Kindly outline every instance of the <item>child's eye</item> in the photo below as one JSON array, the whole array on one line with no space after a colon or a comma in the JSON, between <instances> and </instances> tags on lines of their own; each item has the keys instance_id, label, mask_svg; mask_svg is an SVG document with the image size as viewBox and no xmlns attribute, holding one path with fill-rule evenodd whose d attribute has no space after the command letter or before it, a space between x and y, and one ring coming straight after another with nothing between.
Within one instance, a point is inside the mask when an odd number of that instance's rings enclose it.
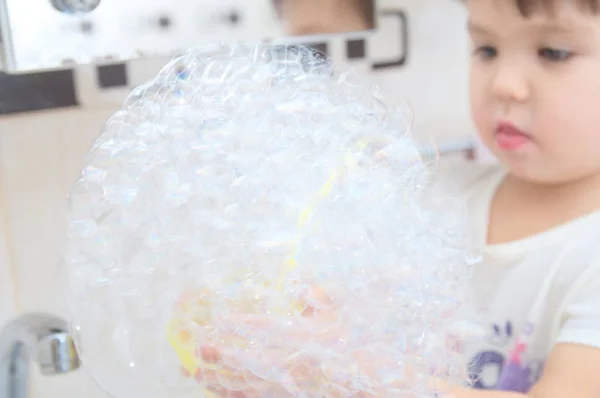
<instances>
[{"instance_id":1,"label":"child's eye","mask_svg":"<svg viewBox=\"0 0 600 398\"><path fill-rule=\"evenodd\" d=\"M497 51L494 47L490 46L479 46L481 47L477 47L474 51L474 55L479 57L483 59L491 59L497 56Z\"/></svg>"},{"instance_id":2,"label":"child's eye","mask_svg":"<svg viewBox=\"0 0 600 398\"><path fill-rule=\"evenodd\" d=\"M550 48L543 48L538 51L539 56L547 60L555 62L565 61L569 59L574 54L566 50Z\"/></svg>"}]
</instances>

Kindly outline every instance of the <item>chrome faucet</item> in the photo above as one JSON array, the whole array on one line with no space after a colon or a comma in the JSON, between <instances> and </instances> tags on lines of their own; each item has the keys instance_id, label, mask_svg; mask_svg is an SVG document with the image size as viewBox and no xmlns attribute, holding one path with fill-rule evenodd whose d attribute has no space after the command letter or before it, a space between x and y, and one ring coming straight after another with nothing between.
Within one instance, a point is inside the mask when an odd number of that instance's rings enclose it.
<instances>
[{"instance_id":1,"label":"chrome faucet","mask_svg":"<svg viewBox=\"0 0 600 398\"><path fill-rule=\"evenodd\" d=\"M49 314L33 313L20 316L9 322L0 332L0 398L28 398L30 360L34 357L39 366L41 373L45 375L56 375L76 370L80 364L72 339L69 334L67 324L64 320Z\"/></svg>"}]
</instances>

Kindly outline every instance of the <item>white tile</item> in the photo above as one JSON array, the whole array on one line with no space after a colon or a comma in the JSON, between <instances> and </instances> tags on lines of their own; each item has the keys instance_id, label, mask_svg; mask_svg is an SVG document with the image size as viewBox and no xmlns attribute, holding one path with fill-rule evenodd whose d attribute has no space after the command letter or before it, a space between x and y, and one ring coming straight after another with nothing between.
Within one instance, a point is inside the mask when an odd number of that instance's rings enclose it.
<instances>
[{"instance_id":1,"label":"white tile","mask_svg":"<svg viewBox=\"0 0 600 398\"><path fill-rule=\"evenodd\" d=\"M10 267L10 255L9 251L10 243L9 231L6 224L5 217L5 206L3 206L4 198L4 191L2 187L2 181L0 178L0 325L4 324L7 321L14 315L16 311L14 298L13 279L12 270Z\"/></svg>"},{"instance_id":2,"label":"white tile","mask_svg":"<svg viewBox=\"0 0 600 398\"><path fill-rule=\"evenodd\" d=\"M61 214L59 182L62 168L56 130L57 120L53 113L41 113L29 118L17 119L9 129L2 129L0 152L0 167L4 181L6 217L11 237L12 268L16 278L17 297L22 311L39 310L49 310L48 306L52 304L49 295L58 258L56 250L60 243Z\"/></svg>"},{"instance_id":3,"label":"white tile","mask_svg":"<svg viewBox=\"0 0 600 398\"><path fill-rule=\"evenodd\" d=\"M98 135L105 120L113 111L109 109L91 110L66 109L58 111L43 112L0 118L0 326L18 312L45 311L66 317L62 285L65 275L65 270L61 262L63 251L66 196L81 167L85 154L93 139ZM105 394L93 383L83 369L72 374L49 377L33 372L32 397L38 398L65 397L106 398Z\"/></svg>"},{"instance_id":4,"label":"white tile","mask_svg":"<svg viewBox=\"0 0 600 398\"><path fill-rule=\"evenodd\" d=\"M17 297L22 311L52 311L59 303L61 292L57 280L64 275L61 263L63 253L66 197L70 186L80 170L83 158L93 138L98 135L103 123L110 111L85 111L69 109L59 111L38 113L19 118L13 118L0 122L0 172L3 183L3 207L10 243L8 250L11 254L12 272L16 279Z\"/></svg>"}]
</instances>

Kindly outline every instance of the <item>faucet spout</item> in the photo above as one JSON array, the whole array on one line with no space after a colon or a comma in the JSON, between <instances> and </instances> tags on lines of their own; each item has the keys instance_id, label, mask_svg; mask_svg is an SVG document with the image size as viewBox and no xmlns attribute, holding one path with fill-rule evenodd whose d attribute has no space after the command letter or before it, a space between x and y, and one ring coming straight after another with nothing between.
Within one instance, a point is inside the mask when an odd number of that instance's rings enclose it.
<instances>
[{"instance_id":1,"label":"faucet spout","mask_svg":"<svg viewBox=\"0 0 600 398\"><path fill-rule=\"evenodd\" d=\"M80 364L73 342L68 332L67 322L51 314L33 313L19 316L7 324L0 332L0 398L27 398L28 393L30 361L34 358L39 365L42 374L51 375L69 372L78 368Z\"/></svg>"}]
</instances>

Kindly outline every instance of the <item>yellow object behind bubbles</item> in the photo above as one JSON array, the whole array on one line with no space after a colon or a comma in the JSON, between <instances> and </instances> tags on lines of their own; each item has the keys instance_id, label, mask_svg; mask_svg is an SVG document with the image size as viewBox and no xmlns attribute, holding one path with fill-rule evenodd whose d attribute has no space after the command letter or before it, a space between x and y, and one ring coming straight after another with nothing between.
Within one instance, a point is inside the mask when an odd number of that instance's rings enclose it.
<instances>
[{"instance_id":1,"label":"yellow object behind bubbles","mask_svg":"<svg viewBox=\"0 0 600 398\"><path fill-rule=\"evenodd\" d=\"M200 361L197 355L192 351L186 347L189 343L191 337L187 331L178 329L176 321L172 320L168 325L167 336L168 341L175 351L180 360L182 368L191 375L194 375L200 367Z\"/></svg>"},{"instance_id":2,"label":"yellow object behind bubbles","mask_svg":"<svg viewBox=\"0 0 600 398\"><path fill-rule=\"evenodd\" d=\"M182 368L186 370L190 375L195 375L199 369L212 370L218 372L226 372L226 370L211 364L204 363L195 352L196 347L186 347L192 345L193 339L189 331L178 327L182 325L174 319L169 324L167 328L167 338L169 343L172 347L180 360ZM334 183L343 170L354 166L355 160L349 150L344 160L344 165L337 170L333 170L330 174L328 179L321 187L318 192L318 196L314 202L310 204L300 213L297 224L299 231L301 231L311 218L317 203L321 199L326 199L330 194L333 188ZM298 244L297 243L289 256L284 267L279 282L275 284L275 288L279 290L283 290L283 283L286 275L294 269L297 265L295 258ZM304 307L296 303L290 303L293 312L302 312ZM366 139L362 139L357 146L357 150L364 150L368 143ZM207 391L204 392L210 397L215 395ZM302 237L300 232L297 241Z\"/></svg>"}]
</instances>

